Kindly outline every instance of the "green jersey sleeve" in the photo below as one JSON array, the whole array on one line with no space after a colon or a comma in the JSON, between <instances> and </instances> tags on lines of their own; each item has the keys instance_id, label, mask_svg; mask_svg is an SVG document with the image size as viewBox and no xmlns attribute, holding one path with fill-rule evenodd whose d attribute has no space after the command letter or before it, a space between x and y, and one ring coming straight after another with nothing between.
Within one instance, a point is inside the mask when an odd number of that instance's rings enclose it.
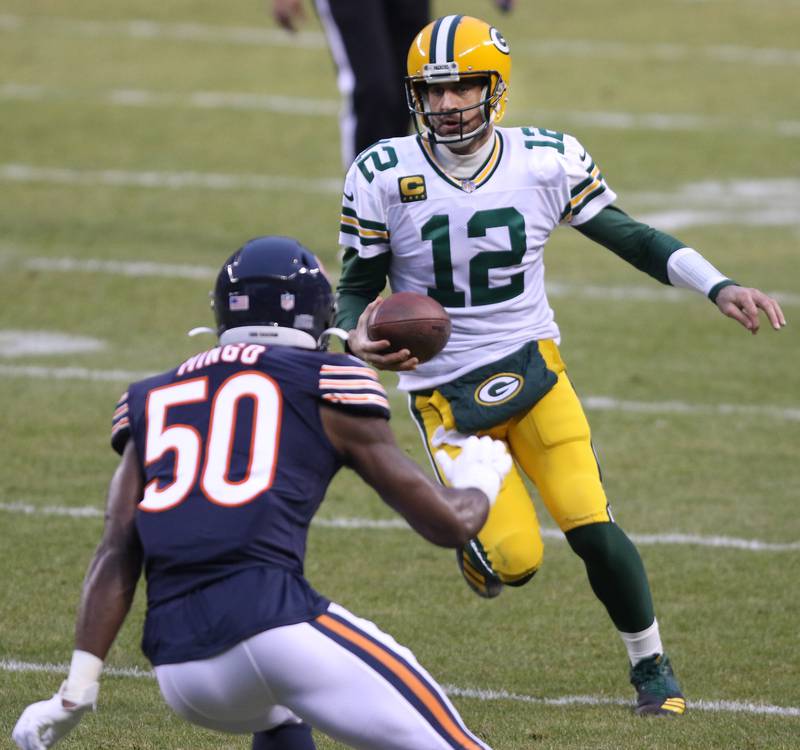
<instances>
[{"instance_id":1,"label":"green jersey sleeve","mask_svg":"<svg viewBox=\"0 0 800 750\"><path fill-rule=\"evenodd\" d=\"M678 239L645 224L637 221L615 206L611 205L604 208L593 218L576 227L583 235L605 247L638 269L648 274L663 284L670 285L667 269L667 261L672 253L687 245Z\"/></svg>"},{"instance_id":2,"label":"green jersey sleeve","mask_svg":"<svg viewBox=\"0 0 800 750\"><path fill-rule=\"evenodd\" d=\"M355 248L345 247L341 274L337 289L336 297L337 303L336 326L348 331L354 329L359 317L368 304L385 288L391 257L390 252L367 258L361 257Z\"/></svg>"}]
</instances>

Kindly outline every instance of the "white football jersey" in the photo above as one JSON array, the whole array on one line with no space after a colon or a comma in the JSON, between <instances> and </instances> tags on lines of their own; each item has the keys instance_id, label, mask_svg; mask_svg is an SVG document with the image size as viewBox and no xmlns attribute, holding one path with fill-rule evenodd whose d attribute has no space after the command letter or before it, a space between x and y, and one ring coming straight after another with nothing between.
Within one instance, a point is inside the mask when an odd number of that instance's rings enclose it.
<instances>
[{"instance_id":1,"label":"white football jersey","mask_svg":"<svg viewBox=\"0 0 800 750\"><path fill-rule=\"evenodd\" d=\"M545 293L543 248L553 230L563 221L576 226L588 221L617 198L582 145L573 136L536 128L495 128L494 145L487 159L471 179L459 179L446 174L433 158L430 145L415 135L381 141L358 156L346 175L341 219L340 244L356 248L363 259L391 252L389 279L392 292L411 291L432 296L444 306L452 319L452 334L444 351L412 372L399 373L401 390L431 388L511 353L530 340L559 339L559 331Z\"/></svg>"}]
</instances>

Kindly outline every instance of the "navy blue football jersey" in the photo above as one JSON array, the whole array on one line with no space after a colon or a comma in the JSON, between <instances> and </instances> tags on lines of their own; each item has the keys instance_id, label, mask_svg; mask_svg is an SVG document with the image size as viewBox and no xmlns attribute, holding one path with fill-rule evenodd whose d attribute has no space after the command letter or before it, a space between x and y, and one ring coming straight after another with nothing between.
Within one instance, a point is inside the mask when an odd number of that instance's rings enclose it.
<instances>
[{"instance_id":1,"label":"navy blue football jersey","mask_svg":"<svg viewBox=\"0 0 800 750\"><path fill-rule=\"evenodd\" d=\"M302 575L308 528L341 461L324 433L320 417L320 404L359 414L389 418L387 396L374 371L350 355L250 344L230 344L199 353L171 371L132 384L119 402L112 422L112 446L121 454L128 439L133 438L145 478L145 489L137 510L137 527L143 549L148 605L142 649L154 665L209 657L264 629L315 618L325 610L329 601L312 589Z\"/></svg>"}]
</instances>

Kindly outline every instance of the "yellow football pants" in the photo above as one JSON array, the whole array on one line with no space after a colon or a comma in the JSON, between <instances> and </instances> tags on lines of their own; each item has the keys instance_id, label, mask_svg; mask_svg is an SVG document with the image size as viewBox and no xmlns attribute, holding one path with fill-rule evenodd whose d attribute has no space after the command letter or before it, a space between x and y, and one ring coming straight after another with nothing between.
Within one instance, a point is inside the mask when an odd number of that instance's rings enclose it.
<instances>
[{"instance_id":1,"label":"yellow football pants","mask_svg":"<svg viewBox=\"0 0 800 750\"><path fill-rule=\"evenodd\" d=\"M515 462L505 481L484 525L477 538L493 571L502 582L511 583L530 577L541 565L544 550L534 505L520 474L520 468L535 485L550 515L564 532L583 525L611 520L597 462L591 443L589 425L579 400L568 377L555 341L539 341L540 352L550 370L558 375L557 384L528 411L480 433L505 442ZM449 431L456 428L450 405L438 390L429 396L412 396L412 414L424 432L427 448L440 480L444 478L433 457L436 451L431 442L434 433L440 426ZM456 456L461 449L448 445L443 447L452 456Z\"/></svg>"}]
</instances>

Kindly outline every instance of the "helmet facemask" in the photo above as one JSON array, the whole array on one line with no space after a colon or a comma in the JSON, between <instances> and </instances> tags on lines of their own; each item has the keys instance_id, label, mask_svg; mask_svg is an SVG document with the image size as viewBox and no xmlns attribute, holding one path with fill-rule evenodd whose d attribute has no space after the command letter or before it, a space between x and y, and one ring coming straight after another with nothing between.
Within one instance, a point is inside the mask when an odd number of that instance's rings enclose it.
<instances>
[{"instance_id":1,"label":"helmet facemask","mask_svg":"<svg viewBox=\"0 0 800 750\"><path fill-rule=\"evenodd\" d=\"M408 106L413 117L419 135L432 143L460 143L469 141L483 134L497 118L499 103L505 90L505 85L497 71L479 71L465 75L457 75L414 77L409 76L404 79ZM430 108L428 97L428 86L440 83L460 82L458 81L482 82L483 88L479 101L466 107L435 112ZM433 120L438 117L455 115L459 115L460 123L459 132L449 135L440 135L436 133ZM465 132L465 115L470 116L476 109L482 113L482 122L470 131Z\"/></svg>"}]
</instances>

